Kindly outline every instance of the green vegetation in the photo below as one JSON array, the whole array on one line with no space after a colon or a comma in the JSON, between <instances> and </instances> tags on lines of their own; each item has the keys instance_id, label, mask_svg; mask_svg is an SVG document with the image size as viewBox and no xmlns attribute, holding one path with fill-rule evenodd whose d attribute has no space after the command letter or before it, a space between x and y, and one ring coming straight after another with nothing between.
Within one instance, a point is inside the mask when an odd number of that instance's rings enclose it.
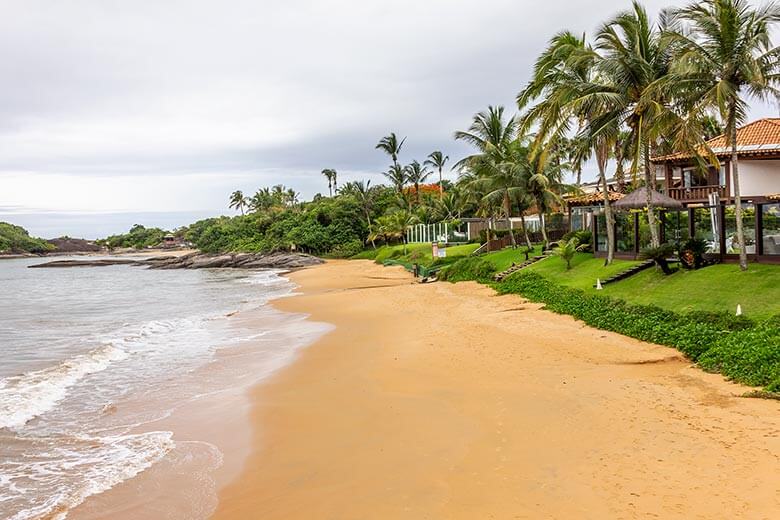
<instances>
[{"instance_id":1,"label":"green vegetation","mask_svg":"<svg viewBox=\"0 0 780 520\"><path fill-rule=\"evenodd\" d=\"M564 262L556 258L548 258L529 266L527 270L540 275L560 285L584 290L593 289L597 279L604 280L637 264L639 262L626 260L615 260L609 265L605 267L603 258L595 258L592 254L584 253L576 253L571 262L572 269L567 270Z\"/></svg>"},{"instance_id":2,"label":"green vegetation","mask_svg":"<svg viewBox=\"0 0 780 520\"><path fill-rule=\"evenodd\" d=\"M780 391L780 330L777 320L756 324L727 312L695 313L678 313L650 305L631 305L621 300L559 285L535 273L521 272L494 286L500 294L520 294L532 301L544 303L546 309L563 314L568 314L594 327L619 333L645 341L675 347L706 369L717 371L736 381L757 386L764 386L769 391Z\"/></svg>"},{"instance_id":3,"label":"green vegetation","mask_svg":"<svg viewBox=\"0 0 780 520\"><path fill-rule=\"evenodd\" d=\"M525 252L527 248L522 247L518 248L508 248L483 255L483 258L492 264L496 272L500 272L506 270L513 264L520 264L526 260L526 256ZM537 246L529 250L528 255L528 259L541 255L541 246Z\"/></svg>"},{"instance_id":4,"label":"green vegetation","mask_svg":"<svg viewBox=\"0 0 780 520\"><path fill-rule=\"evenodd\" d=\"M480 246L477 244L465 244L446 247L447 255L445 258L440 258L434 259L432 256L432 247L431 243L416 243L408 245L406 254L404 254L404 249L403 245L384 246L379 247L375 250L367 250L352 257L354 259L369 259L381 263L390 260L411 264L416 263L424 267L431 267L435 265L440 265L452 263L473 253Z\"/></svg>"},{"instance_id":5,"label":"green vegetation","mask_svg":"<svg viewBox=\"0 0 780 520\"><path fill-rule=\"evenodd\" d=\"M667 277L655 269L649 269L613 285L604 286L604 294L639 304L651 304L679 312L698 311L735 313L738 304L741 306L745 315L756 320L761 320L780 313L780 265L752 264L749 270L745 272L739 270L732 264L719 264L697 270L679 270Z\"/></svg>"},{"instance_id":6,"label":"green vegetation","mask_svg":"<svg viewBox=\"0 0 780 520\"><path fill-rule=\"evenodd\" d=\"M473 257L462 258L441 272L440 278L447 281L454 282L474 280L483 283L487 283L491 281L495 272L494 265L486 259L478 256Z\"/></svg>"},{"instance_id":7,"label":"green vegetation","mask_svg":"<svg viewBox=\"0 0 780 520\"><path fill-rule=\"evenodd\" d=\"M44 253L56 249L53 245L42 239L31 237L25 229L19 226L4 222L0 222L0 253Z\"/></svg>"},{"instance_id":8,"label":"green vegetation","mask_svg":"<svg viewBox=\"0 0 780 520\"><path fill-rule=\"evenodd\" d=\"M159 228L147 228L141 225L134 225L127 234L112 235L104 239L96 241L97 244L108 247L109 249L124 248L133 248L140 249L158 246L163 242L163 239L167 232Z\"/></svg>"}]
</instances>

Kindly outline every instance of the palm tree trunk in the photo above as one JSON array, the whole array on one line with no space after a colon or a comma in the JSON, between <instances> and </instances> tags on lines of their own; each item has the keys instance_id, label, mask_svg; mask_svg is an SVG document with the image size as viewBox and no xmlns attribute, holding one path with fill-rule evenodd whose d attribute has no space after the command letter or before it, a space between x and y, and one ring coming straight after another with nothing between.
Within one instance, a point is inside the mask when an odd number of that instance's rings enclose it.
<instances>
[{"instance_id":1,"label":"palm tree trunk","mask_svg":"<svg viewBox=\"0 0 780 520\"><path fill-rule=\"evenodd\" d=\"M608 185L606 177L607 158L607 150L603 145L596 150L597 164L599 172L599 179L603 193L605 218L606 222L607 240L607 257L604 265L610 265L614 259L615 245L615 232L614 217L611 204L609 197Z\"/></svg>"},{"instance_id":2,"label":"palm tree trunk","mask_svg":"<svg viewBox=\"0 0 780 520\"><path fill-rule=\"evenodd\" d=\"M540 223L540 227L543 240L543 241L547 246L548 244L548 237L546 231L546 224L544 212L540 211L539 210ZM540 207L540 205L537 206Z\"/></svg>"},{"instance_id":3,"label":"palm tree trunk","mask_svg":"<svg viewBox=\"0 0 780 520\"><path fill-rule=\"evenodd\" d=\"M373 235L373 234L371 229L372 225L370 217L370 214L368 210L366 210L366 214L367 222L369 233L370 241L373 249L376 249L375 241Z\"/></svg>"},{"instance_id":4,"label":"palm tree trunk","mask_svg":"<svg viewBox=\"0 0 780 520\"><path fill-rule=\"evenodd\" d=\"M516 240L513 232L511 220L510 216L511 208L511 203L508 191L505 191L504 196L504 205L506 220L508 227L510 238L511 244L513 249L517 247Z\"/></svg>"},{"instance_id":5,"label":"palm tree trunk","mask_svg":"<svg viewBox=\"0 0 780 520\"><path fill-rule=\"evenodd\" d=\"M524 216L524 212L523 214L522 210L520 216L523 229L524 237L524 239L528 248L532 250L533 246L531 242L528 234L527 227Z\"/></svg>"},{"instance_id":6,"label":"palm tree trunk","mask_svg":"<svg viewBox=\"0 0 780 520\"><path fill-rule=\"evenodd\" d=\"M737 138L737 125L734 117L732 116L730 132L731 150L731 162L730 167L732 172L735 204L735 212L737 239L739 250L739 263L741 271L746 271L748 267L742 216L741 198L738 169ZM736 109L732 106L732 115Z\"/></svg>"},{"instance_id":7,"label":"palm tree trunk","mask_svg":"<svg viewBox=\"0 0 780 520\"><path fill-rule=\"evenodd\" d=\"M657 221L654 208L652 202L652 194L655 189L655 174L651 171L650 162L650 152L649 143L644 143L644 166L646 197L648 221L651 237L651 247L660 247L660 238Z\"/></svg>"},{"instance_id":8,"label":"palm tree trunk","mask_svg":"<svg viewBox=\"0 0 780 520\"><path fill-rule=\"evenodd\" d=\"M577 166L576 177L576 184L578 187L581 186L582 169L581 165L579 165Z\"/></svg>"},{"instance_id":9,"label":"palm tree trunk","mask_svg":"<svg viewBox=\"0 0 780 520\"><path fill-rule=\"evenodd\" d=\"M443 197L443 186L442 169L443 168L439 167L439 185L440 197L440 201Z\"/></svg>"}]
</instances>

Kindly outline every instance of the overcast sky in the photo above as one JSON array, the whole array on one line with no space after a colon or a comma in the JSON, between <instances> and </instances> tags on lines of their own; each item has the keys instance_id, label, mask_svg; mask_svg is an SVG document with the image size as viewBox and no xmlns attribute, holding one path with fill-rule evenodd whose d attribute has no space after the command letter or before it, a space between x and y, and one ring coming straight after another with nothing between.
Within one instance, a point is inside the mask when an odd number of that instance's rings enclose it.
<instances>
[{"instance_id":1,"label":"overcast sky","mask_svg":"<svg viewBox=\"0 0 780 520\"><path fill-rule=\"evenodd\" d=\"M340 182L369 178L376 184L390 161L373 147L390 130L408 138L400 160L424 159L431 150L440 149L456 160L467 151L452 139L453 131L467 127L473 114L493 103L514 107L513 98L526 82L534 60L554 32L564 29L590 33L606 18L630 5L628 1L611 0L534 2L517 0L274 1L118 0L66 1L0 1L0 219L26 226L33 234L95 237L124 230L134 223L175 227L206 216L226 213L227 196L237 188L249 194L263 186L282 183L298 190L305 199L328 188L319 172L326 167L338 169ZM645 1L652 14L676 1ZM755 107L753 116L777 115L777 108Z\"/></svg>"}]
</instances>

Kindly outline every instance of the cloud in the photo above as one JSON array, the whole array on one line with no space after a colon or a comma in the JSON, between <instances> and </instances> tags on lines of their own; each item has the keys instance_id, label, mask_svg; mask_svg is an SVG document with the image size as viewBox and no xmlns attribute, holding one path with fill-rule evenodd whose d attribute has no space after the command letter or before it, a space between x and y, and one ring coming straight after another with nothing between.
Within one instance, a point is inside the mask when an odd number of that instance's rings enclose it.
<instances>
[{"instance_id":1,"label":"cloud","mask_svg":"<svg viewBox=\"0 0 780 520\"><path fill-rule=\"evenodd\" d=\"M491 0L480 2L444 0L398 0L394 2L289 0L285 2L177 0L164 2L104 0L57 2L32 0L6 2L0 23L0 137L0 204L60 211L220 211L232 189L253 190L262 185L285 183L309 196L324 189L321 168L337 168L345 179L369 176L376 179L389 162L373 145L390 130L408 137L402 160L421 159L436 148L455 158L467 153L463 145L452 140L454 130L468 126L471 116L491 103L513 106L514 97L527 80L534 60L551 36L563 28L589 32L612 13L629 6L628 1L596 0L592 2ZM651 13L670 3L654 0L646 3Z\"/></svg>"}]
</instances>

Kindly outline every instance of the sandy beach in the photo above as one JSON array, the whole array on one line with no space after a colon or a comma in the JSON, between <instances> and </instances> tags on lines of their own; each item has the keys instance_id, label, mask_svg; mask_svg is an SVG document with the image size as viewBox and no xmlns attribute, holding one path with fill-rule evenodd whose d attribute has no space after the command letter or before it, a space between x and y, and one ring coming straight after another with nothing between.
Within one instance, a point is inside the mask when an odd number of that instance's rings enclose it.
<instances>
[{"instance_id":1,"label":"sandy beach","mask_svg":"<svg viewBox=\"0 0 780 520\"><path fill-rule=\"evenodd\" d=\"M746 389L693 367L677 351L586 327L570 318L544 311L516 296L496 296L492 290L476 283L416 285L401 268L385 268L366 261L339 261L291 274L303 294L275 302L281 310L311 314L311 319L335 324L336 329L305 350L295 363L252 390L252 453L240 477L221 490L215 519L518 518L777 518L780 513L780 402L739 397Z\"/></svg>"}]
</instances>

